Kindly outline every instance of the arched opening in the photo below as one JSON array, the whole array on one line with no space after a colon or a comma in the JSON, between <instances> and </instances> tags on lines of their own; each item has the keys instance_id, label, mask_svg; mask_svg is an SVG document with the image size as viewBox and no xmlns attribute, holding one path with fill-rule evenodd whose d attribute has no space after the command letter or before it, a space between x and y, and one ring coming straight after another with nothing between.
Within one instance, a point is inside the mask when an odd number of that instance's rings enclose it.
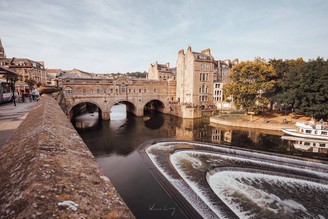
<instances>
[{"instance_id":1,"label":"arched opening","mask_svg":"<svg viewBox=\"0 0 328 219\"><path fill-rule=\"evenodd\" d=\"M72 107L70 111L70 115L71 121L75 128L80 129L91 129L95 128L100 124L99 121L101 118L102 112L101 110L96 104L88 102L81 102L83 103L79 103Z\"/></svg>"},{"instance_id":2,"label":"arched opening","mask_svg":"<svg viewBox=\"0 0 328 219\"><path fill-rule=\"evenodd\" d=\"M132 115L136 115L136 108L131 102L125 101L119 101L112 106L110 110L110 119L113 120L121 120L127 118Z\"/></svg>"},{"instance_id":3,"label":"arched opening","mask_svg":"<svg viewBox=\"0 0 328 219\"><path fill-rule=\"evenodd\" d=\"M164 113L165 106L164 103L158 100L152 100L148 102L144 107L144 115L149 116L147 115L151 115L154 112Z\"/></svg>"}]
</instances>

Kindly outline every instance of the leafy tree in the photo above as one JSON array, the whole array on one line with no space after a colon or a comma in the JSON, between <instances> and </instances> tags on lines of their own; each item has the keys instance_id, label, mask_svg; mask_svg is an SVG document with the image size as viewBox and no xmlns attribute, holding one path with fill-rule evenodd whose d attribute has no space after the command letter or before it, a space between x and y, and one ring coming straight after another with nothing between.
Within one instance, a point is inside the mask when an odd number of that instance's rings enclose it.
<instances>
[{"instance_id":1,"label":"leafy tree","mask_svg":"<svg viewBox=\"0 0 328 219\"><path fill-rule=\"evenodd\" d=\"M310 60L306 64L301 66L300 79L300 85L298 91L297 98L299 98L295 102L295 107L297 111L308 116L316 117L316 119L327 118L328 114L328 61L321 58L317 58L316 60Z\"/></svg>"},{"instance_id":2,"label":"leafy tree","mask_svg":"<svg viewBox=\"0 0 328 219\"><path fill-rule=\"evenodd\" d=\"M302 58L299 58L295 60L270 60L270 64L272 64L276 72L277 76L277 84L275 92L272 95L272 100L281 104L288 105L294 105L295 101L298 99L297 96L299 92L300 85L299 84L300 79L299 79L301 72L301 66L305 64Z\"/></svg>"},{"instance_id":3,"label":"leafy tree","mask_svg":"<svg viewBox=\"0 0 328 219\"><path fill-rule=\"evenodd\" d=\"M30 87L30 90L32 90L33 86L36 85L36 81L32 79L29 79L24 82Z\"/></svg>"},{"instance_id":4,"label":"leafy tree","mask_svg":"<svg viewBox=\"0 0 328 219\"><path fill-rule=\"evenodd\" d=\"M279 87L280 92L277 92L274 96L275 101L287 105L291 105L296 112L308 116L315 117L316 119L327 118L328 114L328 62L321 58L317 58L316 60L309 60L307 63L300 58L295 60L275 60L270 62L274 67L277 73L282 72Z\"/></svg>"},{"instance_id":5,"label":"leafy tree","mask_svg":"<svg viewBox=\"0 0 328 219\"><path fill-rule=\"evenodd\" d=\"M226 96L233 96L234 101L236 105L245 108L247 111L252 110L259 105L266 106L270 101L267 94L272 93L276 86L277 82L276 77L276 73L274 69L271 64L260 58L257 58L253 61L241 62L231 69L230 76L232 82L224 86L224 93L226 93Z\"/></svg>"}]
</instances>

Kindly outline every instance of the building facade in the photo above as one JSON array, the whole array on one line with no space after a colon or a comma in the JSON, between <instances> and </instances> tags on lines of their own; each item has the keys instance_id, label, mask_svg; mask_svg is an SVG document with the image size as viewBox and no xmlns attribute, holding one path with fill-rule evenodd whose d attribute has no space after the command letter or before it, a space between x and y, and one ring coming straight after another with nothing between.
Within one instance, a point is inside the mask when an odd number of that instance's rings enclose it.
<instances>
[{"instance_id":1,"label":"building facade","mask_svg":"<svg viewBox=\"0 0 328 219\"><path fill-rule=\"evenodd\" d=\"M225 84L229 83L231 79L230 80L229 74L230 70L239 62L237 58L232 61L228 59L229 60L219 60L215 62L215 68L213 88L213 101L217 109L231 110L232 108L232 104L231 100L228 101L224 99L223 92L223 88Z\"/></svg>"},{"instance_id":2,"label":"building facade","mask_svg":"<svg viewBox=\"0 0 328 219\"><path fill-rule=\"evenodd\" d=\"M46 84L47 80L47 77L43 61L35 61L25 58L7 58L5 54L5 51L0 38L0 66L2 66L10 69L18 73L20 81L24 82L28 80L33 80L37 83Z\"/></svg>"},{"instance_id":3,"label":"building facade","mask_svg":"<svg viewBox=\"0 0 328 219\"><path fill-rule=\"evenodd\" d=\"M176 89L177 99L180 103L193 106L191 107L203 107L201 108L211 107L213 104L213 87L214 65L214 59L211 54L210 49L206 49L200 52L193 52L190 46L189 46L185 54L184 50L180 50L178 54L177 67L177 85Z\"/></svg>"},{"instance_id":4,"label":"building facade","mask_svg":"<svg viewBox=\"0 0 328 219\"><path fill-rule=\"evenodd\" d=\"M148 69L148 74L147 78L151 80L176 80L176 68L170 68L170 67L169 63L163 64L158 64L158 62L154 63L156 64L150 64L149 71Z\"/></svg>"}]
</instances>

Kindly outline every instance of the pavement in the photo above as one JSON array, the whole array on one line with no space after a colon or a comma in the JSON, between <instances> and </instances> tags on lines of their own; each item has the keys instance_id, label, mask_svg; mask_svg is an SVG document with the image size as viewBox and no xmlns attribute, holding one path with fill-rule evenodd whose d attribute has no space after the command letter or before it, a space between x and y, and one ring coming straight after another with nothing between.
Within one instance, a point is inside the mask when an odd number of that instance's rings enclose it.
<instances>
[{"instance_id":1,"label":"pavement","mask_svg":"<svg viewBox=\"0 0 328 219\"><path fill-rule=\"evenodd\" d=\"M296 128L295 124L297 120L291 118L291 115L286 116L284 115L280 115L275 113L267 116L265 121L265 117L261 116L252 116L252 120L251 118L248 114L247 119L247 121L244 117L244 119L235 119L227 118L219 116L213 116L210 118L210 122L213 123L229 126L238 127L253 128L269 130L276 130L281 131L282 128ZM303 120L308 120L310 119L306 117L302 117ZM284 118L285 120L286 118L287 123L283 123Z\"/></svg>"},{"instance_id":2,"label":"pavement","mask_svg":"<svg viewBox=\"0 0 328 219\"><path fill-rule=\"evenodd\" d=\"M1 104L0 105L0 148L4 145L17 128L26 117L29 112L36 106L37 102L32 101L34 102L20 103L16 103L15 107L13 102L12 102Z\"/></svg>"}]
</instances>

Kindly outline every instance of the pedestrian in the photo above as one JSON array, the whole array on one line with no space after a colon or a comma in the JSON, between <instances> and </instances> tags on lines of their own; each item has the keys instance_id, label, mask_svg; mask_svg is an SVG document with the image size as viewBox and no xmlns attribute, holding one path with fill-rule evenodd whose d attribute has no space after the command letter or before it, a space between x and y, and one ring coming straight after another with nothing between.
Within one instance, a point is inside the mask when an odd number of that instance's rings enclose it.
<instances>
[{"instance_id":1,"label":"pedestrian","mask_svg":"<svg viewBox=\"0 0 328 219\"><path fill-rule=\"evenodd\" d=\"M38 91L37 90L36 88L35 91L36 100L37 102L40 98L40 95Z\"/></svg>"},{"instance_id":2,"label":"pedestrian","mask_svg":"<svg viewBox=\"0 0 328 219\"><path fill-rule=\"evenodd\" d=\"M36 91L38 90L34 88L32 91L32 98L34 102L35 100L38 101L39 100L39 96L40 96L38 91Z\"/></svg>"}]
</instances>

